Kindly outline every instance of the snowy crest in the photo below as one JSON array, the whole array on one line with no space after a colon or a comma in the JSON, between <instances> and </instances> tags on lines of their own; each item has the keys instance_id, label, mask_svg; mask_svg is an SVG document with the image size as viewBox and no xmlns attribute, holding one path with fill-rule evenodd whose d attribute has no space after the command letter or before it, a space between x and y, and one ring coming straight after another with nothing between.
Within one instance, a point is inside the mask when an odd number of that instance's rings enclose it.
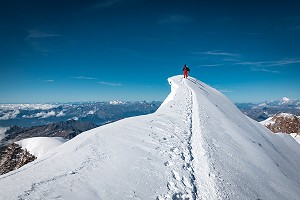
<instances>
[{"instance_id":1,"label":"snowy crest","mask_svg":"<svg viewBox=\"0 0 300 200\"><path fill-rule=\"evenodd\" d=\"M287 104L291 102L291 100L289 98L285 97L283 97L280 101L281 104Z\"/></svg>"},{"instance_id":2,"label":"snowy crest","mask_svg":"<svg viewBox=\"0 0 300 200\"><path fill-rule=\"evenodd\" d=\"M170 93L161 105L161 106L165 106L167 104L171 101L175 99L174 98L178 88L178 85L170 78L169 77L168 81L171 87L171 91Z\"/></svg>"},{"instance_id":3,"label":"snowy crest","mask_svg":"<svg viewBox=\"0 0 300 200\"><path fill-rule=\"evenodd\" d=\"M26 150L30 153L38 158L40 158L44 155L49 151L57 147L65 142L66 142L66 140L60 137L35 137L33 138L29 138L21 140L15 143L19 145L25 150Z\"/></svg>"}]
</instances>

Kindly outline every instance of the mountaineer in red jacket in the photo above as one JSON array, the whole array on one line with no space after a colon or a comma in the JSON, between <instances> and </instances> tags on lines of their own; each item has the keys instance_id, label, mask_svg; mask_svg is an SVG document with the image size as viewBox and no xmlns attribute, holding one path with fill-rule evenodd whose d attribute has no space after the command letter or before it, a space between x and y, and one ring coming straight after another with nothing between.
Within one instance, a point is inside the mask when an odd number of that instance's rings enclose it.
<instances>
[{"instance_id":1,"label":"mountaineer in red jacket","mask_svg":"<svg viewBox=\"0 0 300 200\"><path fill-rule=\"evenodd\" d=\"M188 72L189 74L190 70L186 65L187 64L185 64L182 71L183 71L184 75L184 78L187 78L188 76Z\"/></svg>"}]
</instances>

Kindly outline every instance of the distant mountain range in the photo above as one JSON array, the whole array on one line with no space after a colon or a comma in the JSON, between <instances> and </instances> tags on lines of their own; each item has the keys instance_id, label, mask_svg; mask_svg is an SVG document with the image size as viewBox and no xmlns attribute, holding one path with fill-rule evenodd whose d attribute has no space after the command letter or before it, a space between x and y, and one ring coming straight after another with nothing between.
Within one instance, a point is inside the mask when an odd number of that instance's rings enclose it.
<instances>
[{"instance_id":1,"label":"distant mountain range","mask_svg":"<svg viewBox=\"0 0 300 200\"><path fill-rule=\"evenodd\" d=\"M56 104L0 104L0 127L4 127L16 125L19 126L28 127L47 124L62 121L66 121L72 119L84 122L91 122L98 125L102 125L114 121L124 118L145 114L153 113L160 106L161 102L154 101L148 102L149 101L134 102L110 101L112 102L88 102Z\"/></svg>"},{"instance_id":2,"label":"distant mountain range","mask_svg":"<svg viewBox=\"0 0 300 200\"><path fill-rule=\"evenodd\" d=\"M27 127L42 125L63 121L71 120L72 119L84 122L91 122L98 125L102 125L114 121L125 118L139 115L148 114L155 112L162 102L156 101L127 102L117 101L111 101L109 102L90 102L68 103L37 104L0 104L0 127L8 127L16 125L18 126ZM257 121L262 121L279 113L290 113L299 116L300 114L300 100L292 100L285 97L279 100L269 101L258 103L236 103L236 106L246 115Z\"/></svg>"},{"instance_id":3,"label":"distant mountain range","mask_svg":"<svg viewBox=\"0 0 300 200\"><path fill-rule=\"evenodd\" d=\"M292 100L288 98L284 97L283 99L272 101L268 101L261 103L256 104L250 103L236 103L236 106L246 115L257 121L262 121L279 113L288 113L293 114L299 116L300 114L300 100Z\"/></svg>"}]
</instances>

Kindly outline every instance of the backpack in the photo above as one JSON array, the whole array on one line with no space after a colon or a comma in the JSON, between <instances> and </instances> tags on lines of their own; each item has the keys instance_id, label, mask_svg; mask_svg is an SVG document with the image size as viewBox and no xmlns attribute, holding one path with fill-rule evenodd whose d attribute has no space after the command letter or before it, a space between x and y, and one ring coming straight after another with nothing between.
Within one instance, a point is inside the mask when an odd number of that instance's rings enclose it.
<instances>
[{"instance_id":1,"label":"backpack","mask_svg":"<svg viewBox=\"0 0 300 200\"><path fill-rule=\"evenodd\" d=\"M190 71L190 70L187 66L186 69L189 73Z\"/></svg>"}]
</instances>

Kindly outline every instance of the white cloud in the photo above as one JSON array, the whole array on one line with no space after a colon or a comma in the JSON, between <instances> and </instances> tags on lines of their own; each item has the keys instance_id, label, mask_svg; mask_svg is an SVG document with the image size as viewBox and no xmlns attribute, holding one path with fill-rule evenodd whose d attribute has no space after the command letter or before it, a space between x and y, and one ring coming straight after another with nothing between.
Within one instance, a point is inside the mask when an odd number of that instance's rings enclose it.
<instances>
[{"instance_id":1,"label":"white cloud","mask_svg":"<svg viewBox=\"0 0 300 200\"><path fill-rule=\"evenodd\" d=\"M4 120L13 119L17 117L17 115L21 112L17 109L13 110L7 110L3 112L1 112L1 116L2 115L0 118L0 120Z\"/></svg>"},{"instance_id":2,"label":"white cloud","mask_svg":"<svg viewBox=\"0 0 300 200\"><path fill-rule=\"evenodd\" d=\"M221 66L224 64L206 64L199 66L200 67L214 67Z\"/></svg>"},{"instance_id":3,"label":"white cloud","mask_svg":"<svg viewBox=\"0 0 300 200\"><path fill-rule=\"evenodd\" d=\"M203 54L207 55L220 56L225 56L234 57L238 57L239 55L240 54L236 54L222 51L218 50L213 50L213 51L197 52L192 52L192 54Z\"/></svg>"},{"instance_id":4,"label":"white cloud","mask_svg":"<svg viewBox=\"0 0 300 200\"><path fill-rule=\"evenodd\" d=\"M170 16L169 16L166 18L159 20L158 23L162 25L165 24L181 24L188 23L192 21L192 19L188 17L180 15L172 15Z\"/></svg>"},{"instance_id":5,"label":"white cloud","mask_svg":"<svg viewBox=\"0 0 300 200\"><path fill-rule=\"evenodd\" d=\"M281 73L279 71L267 69L266 68L252 67L251 66L251 70L254 71L259 71L273 73Z\"/></svg>"},{"instance_id":6,"label":"white cloud","mask_svg":"<svg viewBox=\"0 0 300 200\"><path fill-rule=\"evenodd\" d=\"M268 66L280 66L287 65L291 64L300 63L300 59L290 59L286 60L283 60L275 61Z\"/></svg>"},{"instance_id":7,"label":"white cloud","mask_svg":"<svg viewBox=\"0 0 300 200\"><path fill-rule=\"evenodd\" d=\"M59 107L59 105L55 104L0 104L0 120L4 120L13 119L17 117L21 110L27 110L31 111L36 110L41 110L43 111L30 115L24 115L21 117L26 118L45 118L53 116L56 116L55 111L46 111L48 110ZM58 116L59 117L64 115L64 114L61 110L61 112L57 114Z\"/></svg>"},{"instance_id":8,"label":"white cloud","mask_svg":"<svg viewBox=\"0 0 300 200\"><path fill-rule=\"evenodd\" d=\"M39 38L55 37L57 37L62 36L57 34L56 34L43 31L37 29L33 29L28 31L28 35L27 37L28 39Z\"/></svg>"},{"instance_id":9,"label":"white cloud","mask_svg":"<svg viewBox=\"0 0 300 200\"><path fill-rule=\"evenodd\" d=\"M300 63L300 59L285 59L281 60L271 61L266 61L250 62L240 62L235 64L242 65L246 65L259 66L257 67L262 66L266 67L275 66L282 66L291 64Z\"/></svg>"},{"instance_id":10,"label":"white cloud","mask_svg":"<svg viewBox=\"0 0 300 200\"><path fill-rule=\"evenodd\" d=\"M56 115L55 111L46 112L42 111L43 112L36 113L32 115L24 115L21 117L26 118L46 118L54 116L56 116Z\"/></svg>"},{"instance_id":11,"label":"white cloud","mask_svg":"<svg viewBox=\"0 0 300 200\"><path fill-rule=\"evenodd\" d=\"M78 77L72 77L72 78L76 79L80 79L91 80L95 80L99 78L90 77L82 76L76 76Z\"/></svg>"},{"instance_id":12,"label":"white cloud","mask_svg":"<svg viewBox=\"0 0 300 200\"><path fill-rule=\"evenodd\" d=\"M272 67L284 66L293 64L300 63L300 59L284 59L282 60L269 61L265 61L247 62L242 62L236 63L234 64L240 65L251 66L251 70L256 71L268 72L273 73L280 73L280 71L269 69Z\"/></svg>"},{"instance_id":13,"label":"white cloud","mask_svg":"<svg viewBox=\"0 0 300 200\"><path fill-rule=\"evenodd\" d=\"M122 84L120 83L106 82L98 82L99 84L113 86L122 86Z\"/></svg>"},{"instance_id":14,"label":"white cloud","mask_svg":"<svg viewBox=\"0 0 300 200\"><path fill-rule=\"evenodd\" d=\"M62 117L67 115L62 111L61 111L55 116L58 117Z\"/></svg>"},{"instance_id":15,"label":"white cloud","mask_svg":"<svg viewBox=\"0 0 300 200\"><path fill-rule=\"evenodd\" d=\"M0 104L0 110L13 110L17 109L24 110L49 110L55 108L56 108L60 105L52 104Z\"/></svg>"},{"instance_id":16,"label":"white cloud","mask_svg":"<svg viewBox=\"0 0 300 200\"><path fill-rule=\"evenodd\" d=\"M146 1L144 0L97 0L95 3L85 9L85 10L89 12L92 11L96 11L100 9L107 9L112 7L121 6L129 6L136 3L143 1Z\"/></svg>"},{"instance_id":17,"label":"white cloud","mask_svg":"<svg viewBox=\"0 0 300 200\"><path fill-rule=\"evenodd\" d=\"M44 56L48 56L50 52L51 53L55 51L55 47L52 43L51 45L42 41L43 40L47 38L49 38L60 37L61 35L51 32L39 30L40 29L30 29L32 30L28 30L28 34L25 38L25 40L29 45L31 48L40 53Z\"/></svg>"},{"instance_id":18,"label":"white cloud","mask_svg":"<svg viewBox=\"0 0 300 200\"><path fill-rule=\"evenodd\" d=\"M223 61L228 62L241 62L241 60L236 58L224 58Z\"/></svg>"},{"instance_id":19,"label":"white cloud","mask_svg":"<svg viewBox=\"0 0 300 200\"><path fill-rule=\"evenodd\" d=\"M119 3L125 0L105 0L103 1L104 0L100 1L96 4L91 7L90 9L94 10L97 9L101 9L111 7L118 4Z\"/></svg>"},{"instance_id":20,"label":"white cloud","mask_svg":"<svg viewBox=\"0 0 300 200\"><path fill-rule=\"evenodd\" d=\"M52 116L56 116L56 115L55 111L51 111L49 112L48 112L43 116L40 118L47 118Z\"/></svg>"}]
</instances>

